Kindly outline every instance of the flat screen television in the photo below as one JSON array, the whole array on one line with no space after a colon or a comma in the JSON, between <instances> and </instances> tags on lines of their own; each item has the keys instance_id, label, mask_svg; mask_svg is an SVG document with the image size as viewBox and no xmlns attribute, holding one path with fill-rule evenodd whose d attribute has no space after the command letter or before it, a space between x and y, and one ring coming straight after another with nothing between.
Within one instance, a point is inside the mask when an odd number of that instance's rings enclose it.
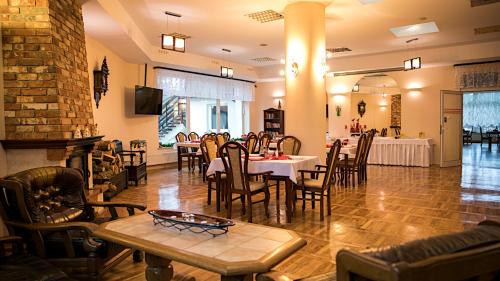
<instances>
[{"instance_id":1,"label":"flat screen television","mask_svg":"<svg viewBox=\"0 0 500 281\"><path fill-rule=\"evenodd\" d=\"M159 89L142 86L137 86L136 84L135 89L135 114L156 115L161 115L162 110L163 90Z\"/></svg>"}]
</instances>

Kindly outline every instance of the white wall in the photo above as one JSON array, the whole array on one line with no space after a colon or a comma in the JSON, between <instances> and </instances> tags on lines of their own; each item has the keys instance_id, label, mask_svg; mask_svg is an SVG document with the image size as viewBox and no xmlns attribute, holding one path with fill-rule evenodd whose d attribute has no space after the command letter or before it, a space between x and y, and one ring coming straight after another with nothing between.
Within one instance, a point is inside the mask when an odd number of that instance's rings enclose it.
<instances>
[{"instance_id":1,"label":"white wall","mask_svg":"<svg viewBox=\"0 0 500 281\"><path fill-rule=\"evenodd\" d=\"M159 148L158 127L158 116L134 115L134 105L135 85L144 85L144 66L136 64L131 64L124 61L117 55L89 36L86 36L86 40L87 58L89 67L90 88L93 92L93 70L100 66L105 55L110 70L109 83L109 89L106 95L102 97L98 108L93 104L93 111L95 123L98 124L100 134L106 135L104 139L110 140L117 139L122 141L125 147L128 147L130 140L139 139L143 139L147 141L148 147L148 165L158 164L176 161L176 156L168 153L169 150ZM148 86L154 87L154 72L151 66L148 69Z\"/></svg>"},{"instance_id":2,"label":"white wall","mask_svg":"<svg viewBox=\"0 0 500 281\"><path fill-rule=\"evenodd\" d=\"M281 101L282 109L285 109L285 115L287 114L286 109L285 94L285 81L264 82L260 82L256 84L255 95L255 101L250 103L250 131L257 132L263 130L264 126L263 114L263 110L270 108L278 108L278 101L282 100ZM285 127L285 135L286 133L286 125Z\"/></svg>"}]
</instances>

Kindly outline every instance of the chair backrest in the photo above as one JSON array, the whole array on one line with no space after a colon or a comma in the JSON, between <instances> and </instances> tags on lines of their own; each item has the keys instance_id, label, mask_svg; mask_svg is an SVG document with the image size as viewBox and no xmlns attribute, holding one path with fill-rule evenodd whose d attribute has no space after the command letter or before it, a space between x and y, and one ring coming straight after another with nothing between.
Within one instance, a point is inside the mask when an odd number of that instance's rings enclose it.
<instances>
[{"instance_id":1,"label":"chair backrest","mask_svg":"<svg viewBox=\"0 0 500 281\"><path fill-rule=\"evenodd\" d=\"M248 164L249 152L244 146L237 142L230 142L225 143L219 150L219 155L227 155L221 158L224 165L228 181L231 189L241 191L250 192L249 184L248 179ZM242 156L244 157L242 160Z\"/></svg>"},{"instance_id":2,"label":"chair backrest","mask_svg":"<svg viewBox=\"0 0 500 281\"><path fill-rule=\"evenodd\" d=\"M265 133L261 135L259 139L259 148L265 147L268 148L269 146L269 144L272 138L271 135Z\"/></svg>"},{"instance_id":3,"label":"chair backrest","mask_svg":"<svg viewBox=\"0 0 500 281\"><path fill-rule=\"evenodd\" d=\"M333 144L328 153L327 167L325 176L323 180L323 184L322 186L323 190L326 190L331 183L333 176L335 172L341 148L341 143L339 139L337 139Z\"/></svg>"},{"instance_id":4,"label":"chair backrest","mask_svg":"<svg viewBox=\"0 0 500 281\"><path fill-rule=\"evenodd\" d=\"M361 160L364 165L365 163L366 165L369 154L375 133L373 130L369 132L368 131L367 136L365 142L364 149L363 153L362 160Z\"/></svg>"},{"instance_id":5,"label":"chair backrest","mask_svg":"<svg viewBox=\"0 0 500 281\"><path fill-rule=\"evenodd\" d=\"M298 155L300 151L301 145L301 143L299 139L293 136L285 136L278 141L277 146L278 150L284 154L287 155Z\"/></svg>"},{"instance_id":6,"label":"chair backrest","mask_svg":"<svg viewBox=\"0 0 500 281\"><path fill-rule=\"evenodd\" d=\"M258 139L262 139L260 138L266 133L263 131L259 131L258 136L257 134Z\"/></svg>"},{"instance_id":7,"label":"chair backrest","mask_svg":"<svg viewBox=\"0 0 500 281\"><path fill-rule=\"evenodd\" d=\"M200 147L205 163L210 164L212 160L213 160L218 157L218 149L216 141L214 137L210 135L204 135L204 136L201 140Z\"/></svg>"},{"instance_id":8,"label":"chair backrest","mask_svg":"<svg viewBox=\"0 0 500 281\"><path fill-rule=\"evenodd\" d=\"M362 161L365 148L366 140L366 134L361 134L360 138L359 136L357 147L356 150L356 154L353 162L354 164L355 165L359 165L361 162Z\"/></svg>"},{"instance_id":9,"label":"chair backrest","mask_svg":"<svg viewBox=\"0 0 500 281\"><path fill-rule=\"evenodd\" d=\"M252 135L248 135L246 141L245 145L249 153L253 153L254 152L258 142L257 136L254 134L250 134Z\"/></svg>"},{"instance_id":10,"label":"chair backrest","mask_svg":"<svg viewBox=\"0 0 500 281\"><path fill-rule=\"evenodd\" d=\"M221 149L219 148L223 146L222 145L226 142L224 135L221 133L217 133L216 136L216 141L218 149Z\"/></svg>"},{"instance_id":11,"label":"chair backrest","mask_svg":"<svg viewBox=\"0 0 500 281\"><path fill-rule=\"evenodd\" d=\"M231 137L229 132L224 132L223 134L225 142L230 141Z\"/></svg>"},{"instance_id":12,"label":"chair backrest","mask_svg":"<svg viewBox=\"0 0 500 281\"><path fill-rule=\"evenodd\" d=\"M191 141L195 140L199 140L200 139L199 135L195 132L190 132L188 136L188 139Z\"/></svg>"},{"instance_id":13,"label":"chair backrest","mask_svg":"<svg viewBox=\"0 0 500 281\"><path fill-rule=\"evenodd\" d=\"M77 169L53 166L36 168L20 172L0 180L0 212L4 221L14 221L26 223L57 223L75 220L84 215L84 205L86 201L83 189L84 184L82 171Z\"/></svg>"},{"instance_id":14,"label":"chair backrest","mask_svg":"<svg viewBox=\"0 0 500 281\"><path fill-rule=\"evenodd\" d=\"M175 137L177 142L185 142L189 139L188 138L185 133L181 132L179 132Z\"/></svg>"}]
</instances>

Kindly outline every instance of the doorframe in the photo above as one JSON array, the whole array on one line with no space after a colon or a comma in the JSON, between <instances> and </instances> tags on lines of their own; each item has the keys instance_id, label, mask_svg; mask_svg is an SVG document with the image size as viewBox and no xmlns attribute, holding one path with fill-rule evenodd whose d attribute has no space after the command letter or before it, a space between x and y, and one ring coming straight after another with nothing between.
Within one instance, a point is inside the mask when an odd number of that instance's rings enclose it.
<instances>
[{"instance_id":1,"label":"doorframe","mask_svg":"<svg viewBox=\"0 0 500 281\"><path fill-rule=\"evenodd\" d=\"M463 91L447 90L441 90L440 93L440 167L445 167L460 166L462 165L463 133ZM461 129L459 131L460 133L458 137L459 139L460 149L459 151L460 155L459 160L455 161L447 161L445 162L443 157L444 151L443 140L444 136L443 131L444 133L444 95L446 94L454 95L458 95L461 97L460 100L461 105L460 124Z\"/></svg>"}]
</instances>

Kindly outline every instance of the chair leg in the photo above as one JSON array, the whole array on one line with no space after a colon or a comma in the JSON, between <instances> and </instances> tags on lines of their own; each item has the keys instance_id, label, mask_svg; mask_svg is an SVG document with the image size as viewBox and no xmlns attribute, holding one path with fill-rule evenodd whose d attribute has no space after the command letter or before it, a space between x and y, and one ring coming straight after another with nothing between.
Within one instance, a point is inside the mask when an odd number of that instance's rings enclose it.
<instances>
[{"instance_id":1,"label":"chair leg","mask_svg":"<svg viewBox=\"0 0 500 281\"><path fill-rule=\"evenodd\" d=\"M212 185L212 181L209 180L208 183L208 188L207 203L209 205L211 205L211 197Z\"/></svg>"},{"instance_id":2,"label":"chair leg","mask_svg":"<svg viewBox=\"0 0 500 281\"><path fill-rule=\"evenodd\" d=\"M305 199L306 195L305 189L306 188L302 187L302 212L306 211L305 210L305 205L306 197Z\"/></svg>"},{"instance_id":3,"label":"chair leg","mask_svg":"<svg viewBox=\"0 0 500 281\"><path fill-rule=\"evenodd\" d=\"M328 215L331 215L331 186L328 186L327 195L327 201Z\"/></svg>"},{"instance_id":4,"label":"chair leg","mask_svg":"<svg viewBox=\"0 0 500 281\"><path fill-rule=\"evenodd\" d=\"M241 211L241 215L245 215L246 211L246 207L244 206L246 206L245 201L245 195L241 195L240 198L242 207Z\"/></svg>"},{"instance_id":5,"label":"chair leg","mask_svg":"<svg viewBox=\"0 0 500 281\"><path fill-rule=\"evenodd\" d=\"M252 218L253 213L252 208L253 203L252 202L251 195L249 195L248 198L248 212L249 210L248 218L248 222L251 223L253 222L253 216Z\"/></svg>"},{"instance_id":6,"label":"chair leg","mask_svg":"<svg viewBox=\"0 0 500 281\"><path fill-rule=\"evenodd\" d=\"M269 210L270 193L268 188L266 188L265 193L264 203L265 209L265 213L267 218L268 218L270 217Z\"/></svg>"},{"instance_id":7,"label":"chair leg","mask_svg":"<svg viewBox=\"0 0 500 281\"><path fill-rule=\"evenodd\" d=\"M143 261L144 256L142 251L135 250L133 253L133 262L135 263L139 263Z\"/></svg>"},{"instance_id":8,"label":"chair leg","mask_svg":"<svg viewBox=\"0 0 500 281\"><path fill-rule=\"evenodd\" d=\"M320 198L320 220L323 221L324 219L324 206L323 193L321 193Z\"/></svg>"},{"instance_id":9,"label":"chair leg","mask_svg":"<svg viewBox=\"0 0 500 281\"><path fill-rule=\"evenodd\" d=\"M315 192L312 192L311 195L312 209L315 209Z\"/></svg>"},{"instance_id":10,"label":"chair leg","mask_svg":"<svg viewBox=\"0 0 500 281\"><path fill-rule=\"evenodd\" d=\"M227 218L230 219L231 219L232 213L232 199L231 201L232 195L230 191L228 192L227 193L226 201L227 207Z\"/></svg>"}]
</instances>

